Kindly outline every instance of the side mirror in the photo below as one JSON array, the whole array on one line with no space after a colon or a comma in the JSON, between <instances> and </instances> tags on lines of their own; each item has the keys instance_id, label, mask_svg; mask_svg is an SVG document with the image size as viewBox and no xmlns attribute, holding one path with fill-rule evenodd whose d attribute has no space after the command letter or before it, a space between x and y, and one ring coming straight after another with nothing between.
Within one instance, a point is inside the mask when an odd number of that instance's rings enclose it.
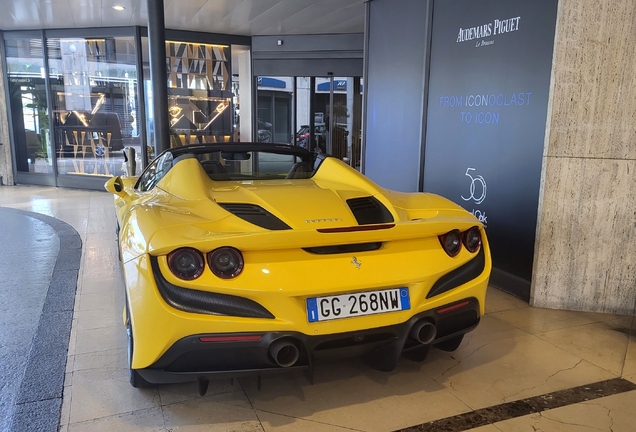
<instances>
[{"instance_id":1,"label":"side mirror","mask_svg":"<svg viewBox=\"0 0 636 432\"><path fill-rule=\"evenodd\" d=\"M107 191L111 193L115 194L123 198L127 197L128 195L124 190L122 179L118 176L111 178L106 182L104 186Z\"/></svg>"}]
</instances>

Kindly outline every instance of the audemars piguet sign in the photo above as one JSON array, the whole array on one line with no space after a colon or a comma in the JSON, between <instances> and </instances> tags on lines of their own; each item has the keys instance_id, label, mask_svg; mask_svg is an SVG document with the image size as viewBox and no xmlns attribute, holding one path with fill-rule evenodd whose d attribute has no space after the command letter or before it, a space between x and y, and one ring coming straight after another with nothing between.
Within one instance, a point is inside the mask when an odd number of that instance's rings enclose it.
<instances>
[{"instance_id":1,"label":"audemars piguet sign","mask_svg":"<svg viewBox=\"0 0 636 432\"><path fill-rule=\"evenodd\" d=\"M532 268L541 166L549 90L557 0L436 0L434 4L424 177L424 190L439 193L461 204L486 225L496 269L509 280L522 282L509 289L522 297L528 296Z\"/></svg>"},{"instance_id":2,"label":"audemars piguet sign","mask_svg":"<svg viewBox=\"0 0 636 432\"><path fill-rule=\"evenodd\" d=\"M522 17L519 16L502 20L496 19L492 22L474 27L466 28L460 28L457 38L457 42L471 41L475 39L483 39L490 38L490 37L515 31L519 29L519 23ZM478 46L489 45L493 44L495 40L483 41Z\"/></svg>"}]
</instances>

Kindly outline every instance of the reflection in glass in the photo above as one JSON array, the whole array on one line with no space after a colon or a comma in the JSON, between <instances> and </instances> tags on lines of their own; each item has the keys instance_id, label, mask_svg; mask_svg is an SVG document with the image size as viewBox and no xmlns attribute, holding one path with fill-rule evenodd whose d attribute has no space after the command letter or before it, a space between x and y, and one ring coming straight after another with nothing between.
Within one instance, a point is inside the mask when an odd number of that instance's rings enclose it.
<instances>
[{"instance_id":1,"label":"reflection in glass","mask_svg":"<svg viewBox=\"0 0 636 432\"><path fill-rule=\"evenodd\" d=\"M294 77L258 77L257 82L257 136L259 142L267 142L286 143L290 144L293 138L292 129L292 118L293 108L292 101L293 97Z\"/></svg>"},{"instance_id":2,"label":"reflection in glass","mask_svg":"<svg viewBox=\"0 0 636 432\"><path fill-rule=\"evenodd\" d=\"M53 116L55 124L55 144L59 174L82 174L107 176L124 174L124 159L123 150L126 146L135 148L137 155L141 155L137 105L137 79L134 37L109 37L96 39L74 38L56 38L47 40ZM137 172L142 168L141 161L137 161Z\"/></svg>"},{"instance_id":3,"label":"reflection in glass","mask_svg":"<svg viewBox=\"0 0 636 432\"><path fill-rule=\"evenodd\" d=\"M17 38L5 40L8 81L8 88L14 136L17 167L18 172L53 173L50 139L50 125L44 75L42 40L33 38Z\"/></svg>"},{"instance_id":4,"label":"reflection in glass","mask_svg":"<svg viewBox=\"0 0 636 432\"><path fill-rule=\"evenodd\" d=\"M229 65L229 47L222 45L176 41L166 41L166 61L168 68L168 96L167 107L169 114L171 137L171 147L193 144L223 142L233 141L233 113L231 107L233 95ZM144 82L147 98L147 106L151 106L152 98L150 80L148 44L148 38L142 37L142 55L144 66ZM154 142L154 124L152 113L149 111L147 125L149 144ZM149 159L152 159L152 149L149 149Z\"/></svg>"}]
</instances>

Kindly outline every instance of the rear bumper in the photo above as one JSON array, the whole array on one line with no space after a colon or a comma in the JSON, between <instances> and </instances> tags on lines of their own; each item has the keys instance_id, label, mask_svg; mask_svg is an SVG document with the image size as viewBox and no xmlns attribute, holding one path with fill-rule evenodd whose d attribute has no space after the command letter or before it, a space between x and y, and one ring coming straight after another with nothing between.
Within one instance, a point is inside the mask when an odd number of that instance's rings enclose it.
<instances>
[{"instance_id":1,"label":"rear bumper","mask_svg":"<svg viewBox=\"0 0 636 432\"><path fill-rule=\"evenodd\" d=\"M390 371L395 368L401 354L406 351L428 348L409 337L410 330L418 321L425 320L435 324L437 335L431 344L435 345L473 330L479 324L480 306L477 298L467 298L438 308L417 314L401 324L350 332L313 336L291 331L242 333L202 334L185 337L175 343L151 366L136 371L149 382L157 384L196 381L201 377L211 379L271 373L302 369L313 372L314 361L363 356L368 363L380 370ZM269 351L271 344L282 339L292 342L298 348L299 358L293 366L281 367L274 361ZM201 338L233 336L260 336L259 340L239 341L202 342Z\"/></svg>"}]
</instances>

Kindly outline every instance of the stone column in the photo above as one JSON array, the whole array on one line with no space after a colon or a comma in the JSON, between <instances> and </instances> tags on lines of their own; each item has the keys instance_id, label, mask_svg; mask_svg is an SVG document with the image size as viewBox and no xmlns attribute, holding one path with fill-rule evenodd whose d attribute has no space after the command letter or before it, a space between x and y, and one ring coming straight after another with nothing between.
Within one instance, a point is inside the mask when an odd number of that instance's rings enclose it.
<instances>
[{"instance_id":1,"label":"stone column","mask_svg":"<svg viewBox=\"0 0 636 432\"><path fill-rule=\"evenodd\" d=\"M550 103L548 113L532 285L531 304L540 307L632 314L636 311L636 0L560 0L559 4L553 61Z\"/></svg>"}]
</instances>

